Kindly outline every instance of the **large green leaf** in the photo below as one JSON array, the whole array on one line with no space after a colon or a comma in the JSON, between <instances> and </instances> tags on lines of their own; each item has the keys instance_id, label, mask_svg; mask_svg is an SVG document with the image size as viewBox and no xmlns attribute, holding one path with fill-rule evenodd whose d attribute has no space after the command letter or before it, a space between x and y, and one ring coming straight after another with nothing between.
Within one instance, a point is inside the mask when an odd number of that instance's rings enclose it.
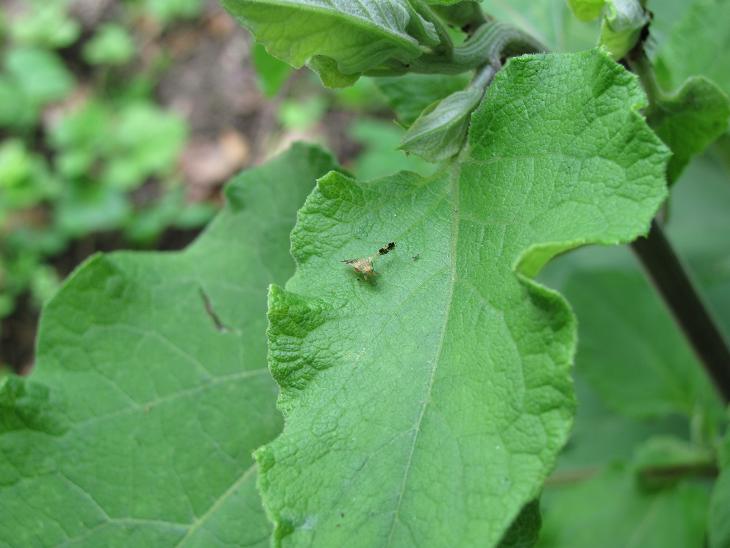
<instances>
[{"instance_id":1,"label":"large green leaf","mask_svg":"<svg viewBox=\"0 0 730 548\"><path fill-rule=\"evenodd\" d=\"M428 179L407 173L364 184L335 173L322 179L302 210L291 243L299 268L285 291L274 285L270 294L270 367L281 388L279 405L286 417L285 434L256 453L261 467L260 487L274 523L276 544L351 546L415 546L496 545L525 504L535 498L569 432L574 409L570 365L575 345L575 321L564 299L527 278L555 254L588 242L617 243L641 234L666 194L663 176L668 153L636 111L646 103L635 78L600 52L513 58L494 80L473 120L468 149L459 160ZM392 239L398 247L374 264L379 275L365 281L340 261L369 255Z\"/></svg>"},{"instance_id":2,"label":"large green leaf","mask_svg":"<svg viewBox=\"0 0 730 548\"><path fill-rule=\"evenodd\" d=\"M265 289L268 283L284 281L294 269L286 246L296 211L319 176L333 167L332 158L315 148L298 146L268 165L245 173L228 189L229 206L198 241L182 253L121 253L95 257L78 270L45 309L41 327L37 367L30 380L9 377L0 383L0 544L11 546L78 546L267 545L270 531L255 488L255 468L250 452L279 432L281 420L274 407L275 387L265 367Z\"/></svg>"},{"instance_id":3,"label":"large green leaf","mask_svg":"<svg viewBox=\"0 0 730 548\"><path fill-rule=\"evenodd\" d=\"M263 43L271 54L298 68L307 63L320 74L325 84L332 86L350 85L361 73L391 59L406 62L421 55L422 51L418 40L410 32L414 26L421 27L425 24L413 10L407 0L391 0L384 3L377 0L361 0L357 2L346 0L223 0L224 6Z\"/></svg>"}]
</instances>

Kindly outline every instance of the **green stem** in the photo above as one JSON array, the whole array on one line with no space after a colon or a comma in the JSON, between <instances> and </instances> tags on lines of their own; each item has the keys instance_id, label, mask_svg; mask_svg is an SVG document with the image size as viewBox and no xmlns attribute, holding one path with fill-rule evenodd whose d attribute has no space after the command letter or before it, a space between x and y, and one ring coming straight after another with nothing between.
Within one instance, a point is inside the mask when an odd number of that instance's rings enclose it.
<instances>
[{"instance_id":1,"label":"green stem","mask_svg":"<svg viewBox=\"0 0 730 548\"><path fill-rule=\"evenodd\" d=\"M368 72L369 75L392 75L403 74L407 72L424 73L457 74L476 69L486 64L499 66L506 57L530 53L542 52L547 49L539 42L526 33L510 25L494 21L489 21L479 27L471 37L461 46L453 48L452 52L447 56L439 54L425 54L411 62L411 64L396 64L373 71Z\"/></svg>"},{"instance_id":2,"label":"green stem","mask_svg":"<svg viewBox=\"0 0 730 548\"><path fill-rule=\"evenodd\" d=\"M639 43L626 57L626 61L631 69L638 77L646 93L651 108L655 108L657 104L666 100L666 95L656 80L655 72L652 64L648 57L644 48L643 43Z\"/></svg>"},{"instance_id":3,"label":"green stem","mask_svg":"<svg viewBox=\"0 0 730 548\"><path fill-rule=\"evenodd\" d=\"M484 90L488 87L499 69L499 67L491 64L488 64L478 71L472 81L470 82L469 87Z\"/></svg>"},{"instance_id":4,"label":"green stem","mask_svg":"<svg viewBox=\"0 0 730 548\"><path fill-rule=\"evenodd\" d=\"M725 402L730 402L730 347L727 341L693 283L688 272L666 237L658 221L654 220L647 238L638 239L633 243L632 247L672 314L702 365L712 380ZM646 53L643 39L626 57L627 64L638 76L649 100L649 110L655 109L666 97L656 79L654 68Z\"/></svg>"}]
</instances>

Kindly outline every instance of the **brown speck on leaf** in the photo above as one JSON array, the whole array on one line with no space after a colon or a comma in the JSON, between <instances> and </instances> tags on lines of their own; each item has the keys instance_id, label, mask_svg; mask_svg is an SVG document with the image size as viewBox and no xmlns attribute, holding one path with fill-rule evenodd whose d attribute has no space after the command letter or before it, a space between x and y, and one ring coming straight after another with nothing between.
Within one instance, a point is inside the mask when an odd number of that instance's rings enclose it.
<instances>
[{"instance_id":1,"label":"brown speck on leaf","mask_svg":"<svg viewBox=\"0 0 730 548\"><path fill-rule=\"evenodd\" d=\"M379 249L378 253L381 255L385 255L387 254L394 249L395 249L396 245L395 242L391 242Z\"/></svg>"},{"instance_id":2,"label":"brown speck on leaf","mask_svg":"<svg viewBox=\"0 0 730 548\"><path fill-rule=\"evenodd\" d=\"M377 274L374 269L373 263L371 258L361 258L357 259L352 259L344 260L343 262L351 266L356 273L361 275L366 279Z\"/></svg>"},{"instance_id":3,"label":"brown speck on leaf","mask_svg":"<svg viewBox=\"0 0 730 548\"><path fill-rule=\"evenodd\" d=\"M355 272L357 274L361 275L363 279L368 280L377 275L377 273L374 269L374 261L379 256L386 255L396 247L395 242L390 242L378 250L378 254L373 256L354 259L343 260L342 262L351 266Z\"/></svg>"}]
</instances>

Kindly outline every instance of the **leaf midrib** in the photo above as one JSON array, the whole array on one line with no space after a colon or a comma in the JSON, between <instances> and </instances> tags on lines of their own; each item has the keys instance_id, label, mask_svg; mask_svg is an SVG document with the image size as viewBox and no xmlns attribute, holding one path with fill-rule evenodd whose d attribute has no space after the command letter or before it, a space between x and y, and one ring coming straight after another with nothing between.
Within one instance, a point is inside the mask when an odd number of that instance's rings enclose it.
<instances>
[{"instance_id":1,"label":"leaf midrib","mask_svg":"<svg viewBox=\"0 0 730 548\"><path fill-rule=\"evenodd\" d=\"M450 193L453 199L448 204L453 211L452 218L450 249L450 272L447 302L443 318L443 326L432 364L425 396L416 422L410 450L403 475L399 494L388 537L387 546L392 546L393 537L399 517L400 510L410 474L414 454L423 419L430 401L438 365L441 359L447 332L457 278L456 263L456 254L459 235L460 214L459 185L459 178L460 170L455 167L451 175Z\"/></svg>"}]
</instances>

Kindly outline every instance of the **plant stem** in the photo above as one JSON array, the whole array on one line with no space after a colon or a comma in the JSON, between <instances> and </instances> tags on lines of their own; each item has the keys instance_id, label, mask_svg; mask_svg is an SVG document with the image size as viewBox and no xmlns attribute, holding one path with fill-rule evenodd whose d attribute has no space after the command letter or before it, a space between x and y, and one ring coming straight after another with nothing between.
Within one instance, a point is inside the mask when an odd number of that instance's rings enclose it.
<instances>
[{"instance_id":1,"label":"plant stem","mask_svg":"<svg viewBox=\"0 0 730 548\"><path fill-rule=\"evenodd\" d=\"M487 64L477 72L474 78L469 85L470 88L479 88L484 90L488 87L500 68L491 64Z\"/></svg>"},{"instance_id":2,"label":"plant stem","mask_svg":"<svg viewBox=\"0 0 730 548\"><path fill-rule=\"evenodd\" d=\"M730 401L730 348L695 287L687 271L665 235L659 223L655 220L647 237L636 240L632 245L633 249L691 345L695 353L720 392L725 402Z\"/></svg>"},{"instance_id":3,"label":"plant stem","mask_svg":"<svg viewBox=\"0 0 730 548\"><path fill-rule=\"evenodd\" d=\"M636 240L632 245L633 249L692 347L725 402L730 402L730 346L695 287L688 272L666 237L657 219L652 222L648 237ZM656 80L655 72L644 46L648 33L647 27L642 38L624 60L635 74L637 74L649 100L649 110L654 109L667 98Z\"/></svg>"},{"instance_id":4,"label":"plant stem","mask_svg":"<svg viewBox=\"0 0 730 548\"><path fill-rule=\"evenodd\" d=\"M656 77L652 64L647 55L642 41L626 56L625 59L631 70L638 76L640 81L649 101L650 108L656 107L657 103L665 101L666 97L664 92L658 83Z\"/></svg>"}]
</instances>

